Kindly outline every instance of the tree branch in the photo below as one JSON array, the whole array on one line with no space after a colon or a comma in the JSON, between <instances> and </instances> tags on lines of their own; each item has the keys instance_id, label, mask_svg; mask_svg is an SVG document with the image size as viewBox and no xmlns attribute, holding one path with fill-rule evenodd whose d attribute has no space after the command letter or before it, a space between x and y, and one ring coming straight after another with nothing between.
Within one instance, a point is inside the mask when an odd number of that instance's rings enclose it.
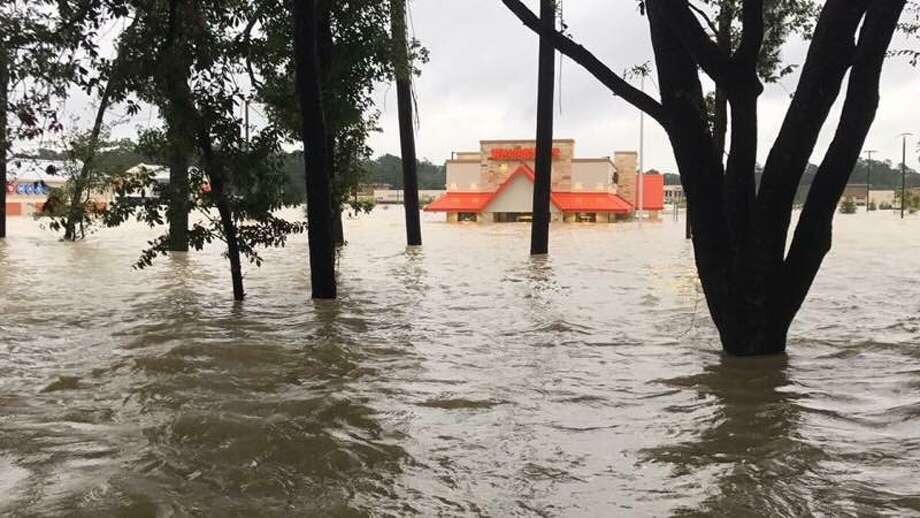
<instances>
[{"instance_id":1,"label":"tree branch","mask_svg":"<svg viewBox=\"0 0 920 518\"><path fill-rule=\"evenodd\" d=\"M667 119L661 103L631 85L602 62L593 54L581 45L554 29L544 28L539 19L521 0L502 0L506 7L527 27L542 37L546 38L554 48L580 65L584 68L615 94L653 118L663 126L667 126Z\"/></svg>"},{"instance_id":2,"label":"tree branch","mask_svg":"<svg viewBox=\"0 0 920 518\"><path fill-rule=\"evenodd\" d=\"M790 322L802 304L832 243L832 223L835 212L873 121L879 104L879 86L884 60L900 15L905 5L905 0L877 0L868 13L862 28L842 113L835 136L819 168L798 224L784 267L785 295L787 299L780 306L787 312L786 317Z\"/></svg>"},{"instance_id":3,"label":"tree branch","mask_svg":"<svg viewBox=\"0 0 920 518\"><path fill-rule=\"evenodd\" d=\"M764 252L758 255L765 261L782 261L791 219L792 206L797 189L820 132L842 87L842 81L853 60L855 49L855 34L872 0L827 0L819 18L797 88L777 138L767 158L757 198L753 235L760 241L757 246Z\"/></svg>"},{"instance_id":4,"label":"tree branch","mask_svg":"<svg viewBox=\"0 0 920 518\"><path fill-rule=\"evenodd\" d=\"M688 2L688 7L698 15L707 25L714 35L719 33L719 31L717 26L710 16L701 8L697 6L691 2Z\"/></svg>"},{"instance_id":5,"label":"tree branch","mask_svg":"<svg viewBox=\"0 0 920 518\"><path fill-rule=\"evenodd\" d=\"M723 83L729 78L731 70L731 61L729 55L721 50L714 40L707 34L697 18L692 14L688 0L673 0L659 6L669 24L678 35L687 49L702 69L714 80L718 83Z\"/></svg>"},{"instance_id":6,"label":"tree branch","mask_svg":"<svg viewBox=\"0 0 920 518\"><path fill-rule=\"evenodd\" d=\"M742 66L747 70L756 70L757 64L765 35L764 12L764 0L744 0L743 5L742 19L743 31L739 47L734 56L734 61Z\"/></svg>"}]
</instances>

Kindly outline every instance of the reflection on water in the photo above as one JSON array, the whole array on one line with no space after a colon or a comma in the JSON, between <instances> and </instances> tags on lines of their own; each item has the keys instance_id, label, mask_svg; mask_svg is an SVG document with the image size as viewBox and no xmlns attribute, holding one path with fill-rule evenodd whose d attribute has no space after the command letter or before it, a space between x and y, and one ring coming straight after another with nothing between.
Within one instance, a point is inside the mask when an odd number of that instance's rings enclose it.
<instances>
[{"instance_id":1,"label":"reflection on water","mask_svg":"<svg viewBox=\"0 0 920 518\"><path fill-rule=\"evenodd\" d=\"M140 226L103 233L75 245L60 243L29 220L13 219L9 240L0 247L0 514L31 516L764 516L920 515L920 323L917 299L891 295L920 289L917 220L898 221L880 213L837 218L837 245L792 333L789 356L741 360L722 357L702 301L682 223L666 220L656 225L553 225L550 256L529 259L527 225L447 225L432 218L425 222L425 248L404 248L400 210L347 221L349 244L340 255L340 301L310 302L304 241L296 240L285 250L267 252L264 268L247 270L248 301L238 305L229 300L226 267L218 249L166 257L149 270L135 273L130 267L148 236Z\"/></svg>"}]
</instances>

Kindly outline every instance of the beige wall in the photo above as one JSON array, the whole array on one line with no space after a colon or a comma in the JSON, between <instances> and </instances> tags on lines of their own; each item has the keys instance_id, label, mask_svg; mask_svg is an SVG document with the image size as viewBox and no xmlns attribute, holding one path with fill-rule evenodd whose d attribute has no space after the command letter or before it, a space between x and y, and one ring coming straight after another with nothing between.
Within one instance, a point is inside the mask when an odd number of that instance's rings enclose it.
<instances>
[{"instance_id":1,"label":"beige wall","mask_svg":"<svg viewBox=\"0 0 920 518\"><path fill-rule=\"evenodd\" d=\"M619 195L631 204L636 205L637 201L638 165L638 153L633 151L617 151L614 156L614 166L618 176L618 191Z\"/></svg>"},{"instance_id":2,"label":"beige wall","mask_svg":"<svg viewBox=\"0 0 920 518\"><path fill-rule=\"evenodd\" d=\"M481 163L477 156L476 161L462 160L452 160L447 162L446 169L446 182L448 191L480 191L480 179Z\"/></svg>"},{"instance_id":3,"label":"beige wall","mask_svg":"<svg viewBox=\"0 0 920 518\"><path fill-rule=\"evenodd\" d=\"M573 161L572 188L573 191L597 191L608 192L614 189L613 177L614 171L613 163L609 160L605 159L592 159L590 160L577 160Z\"/></svg>"},{"instance_id":4,"label":"beige wall","mask_svg":"<svg viewBox=\"0 0 920 518\"><path fill-rule=\"evenodd\" d=\"M523 176L518 176L503 190L501 194L492 201L485 210L490 213L508 212L513 213L528 213L532 212L533 202L533 183L527 178ZM558 212L557 208L552 204L550 204L551 212Z\"/></svg>"},{"instance_id":5,"label":"beige wall","mask_svg":"<svg viewBox=\"0 0 920 518\"><path fill-rule=\"evenodd\" d=\"M493 149L508 149L515 150L535 148L537 142L529 140L509 140L505 141L481 141L481 157L480 186L483 191L495 191L520 165L525 164L532 169L536 166L533 160L492 160L491 156ZM565 140L554 140L552 147L560 149L559 155L553 159L552 178L552 191L571 191L572 179L572 161L574 157L574 140L567 139Z\"/></svg>"}]
</instances>

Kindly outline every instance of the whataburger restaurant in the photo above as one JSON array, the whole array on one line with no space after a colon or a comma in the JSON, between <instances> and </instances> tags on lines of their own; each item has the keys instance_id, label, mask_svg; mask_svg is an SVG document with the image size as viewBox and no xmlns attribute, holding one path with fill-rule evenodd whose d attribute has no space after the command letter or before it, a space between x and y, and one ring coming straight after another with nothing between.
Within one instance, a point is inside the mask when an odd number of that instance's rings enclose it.
<instances>
[{"instance_id":1,"label":"whataburger restaurant","mask_svg":"<svg viewBox=\"0 0 920 518\"><path fill-rule=\"evenodd\" d=\"M426 207L424 211L446 213L448 221L505 222L529 221L532 215L535 149L535 141L510 140L496 141L489 140L480 142L480 152L457 152L447 163L447 193ZM612 222L633 216L639 204L638 154L632 151L616 152L613 158L574 159L575 140L554 140L552 154L551 195L551 216L553 221L576 222ZM642 175L644 208L653 218L664 206L663 175Z\"/></svg>"}]
</instances>

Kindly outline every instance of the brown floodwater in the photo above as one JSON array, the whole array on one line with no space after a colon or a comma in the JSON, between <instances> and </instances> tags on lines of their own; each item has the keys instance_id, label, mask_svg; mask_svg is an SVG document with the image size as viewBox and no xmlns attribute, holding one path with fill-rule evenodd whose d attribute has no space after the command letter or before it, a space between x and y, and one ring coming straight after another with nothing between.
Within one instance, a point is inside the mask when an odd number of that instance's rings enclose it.
<instances>
[{"instance_id":1,"label":"brown floodwater","mask_svg":"<svg viewBox=\"0 0 920 518\"><path fill-rule=\"evenodd\" d=\"M267 254L263 268L247 267L247 302L235 305L220 248L159 259L151 270L133 271L130 267L153 232L138 225L99 233L78 244L65 244L30 219L12 219L9 239L0 243L0 515L21 516L727 516L920 516L920 215L901 221L888 212L837 217L835 247L791 332L788 356L742 360L723 357L701 295L682 222L667 216L658 224L554 225L549 258L530 260L528 225L450 225L425 215L423 249L405 250L400 206L346 222L349 243L340 256L340 301L312 303L303 237Z\"/></svg>"}]
</instances>

